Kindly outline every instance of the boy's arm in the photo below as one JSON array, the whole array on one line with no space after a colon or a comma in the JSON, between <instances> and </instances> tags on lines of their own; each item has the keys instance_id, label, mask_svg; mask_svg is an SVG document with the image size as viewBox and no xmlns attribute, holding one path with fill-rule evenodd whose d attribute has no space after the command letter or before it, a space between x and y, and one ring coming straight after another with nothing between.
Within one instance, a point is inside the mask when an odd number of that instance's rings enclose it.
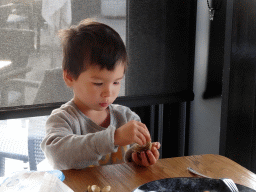
<instances>
[{"instance_id":1,"label":"boy's arm","mask_svg":"<svg viewBox=\"0 0 256 192\"><path fill-rule=\"evenodd\" d=\"M47 122L46 127L46 136L42 142L41 147L45 153L46 156L51 164L53 164L53 167L57 169L69 169L76 168L74 169L84 168L90 165L95 165L101 159L103 155L110 153L116 152L118 148L114 144L114 137L115 127L111 127L111 126L107 129L93 133L88 133L84 135L79 134L80 128L73 128L80 125L76 125L76 121L68 116L69 118L63 114L55 114L50 116Z\"/></svg>"},{"instance_id":2,"label":"boy's arm","mask_svg":"<svg viewBox=\"0 0 256 192\"><path fill-rule=\"evenodd\" d=\"M159 142L156 142L152 143L152 148L149 153L149 156L144 153L144 158L141 158L140 154L136 153L134 153L134 147L136 146L135 143L132 144L130 148L126 151L125 158L125 162L134 162L139 165L146 166L148 166L154 164L159 158L159 154L158 150L160 147L161 146ZM132 114L132 120L138 121L141 122L141 120L139 116L137 114L133 113Z\"/></svg>"},{"instance_id":3,"label":"boy's arm","mask_svg":"<svg viewBox=\"0 0 256 192\"><path fill-rule=\"evenodd\" d=\"M132 161L132 156L133 150L135 146L135 143L134 143L132 144L131 144L129 149L127 150L125 154L125 158L124 161L127 162L132 162L133 160ZM129 119L128 121L134 120L140 122L141 122L141 120L139 116L135 113L130 110L129 111L130 115L128 119Z\"/></svg>"}]
</instances>

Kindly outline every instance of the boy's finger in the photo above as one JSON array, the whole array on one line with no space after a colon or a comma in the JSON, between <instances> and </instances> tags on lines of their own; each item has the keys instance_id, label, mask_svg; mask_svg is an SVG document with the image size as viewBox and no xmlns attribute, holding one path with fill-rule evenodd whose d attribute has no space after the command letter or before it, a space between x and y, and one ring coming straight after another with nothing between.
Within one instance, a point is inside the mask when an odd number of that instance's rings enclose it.
<instances>
[{"instance_id":1,"label":"boy's finger","mask_svg":"<svg viewBox=\"0 0 256 192\"><path fill-rule=\"evenodd\" d=\"M150 161L147 156L145 152L144 151L140 153L141 159L141 161L142 165L147 166L151 165L150 164L150 162L148 161Z\"/></svg>"},{"instance_id":2,"label":"boy's finger","mask_svg":"<svg viewBox=\"0 0 256 192\"><path fill-rule=\"evenodd\" d=\"M152 147L151 151L153 156L156 158L154 159L159 159L160 154L159 153L158 149L156 147Z\"/></svg>"},{"instance_id":3,"label":"boy's finger","mask_svg":"<svg viewBox=\"0 0 256 192\"><path fill-rule=\"evenodd\" d=\"M132 153L132 158L135 163L139 165L140 163L140 159L138 158L138 154L136 153Z\"/></svg>"},{"instance_id":4,"label":"boy's finger","mask_svg":"<svg viewBox=\"0 0 256 192\"><path fill-rule=\"evenodd\" d=\"M139 129L139 132L142 134L146 141L145 143L146 145L146 142L150 142L151 140L150 133L144 129Z\"/></svg>"},{"instance_id":5,"label":"boy's finger","mask_svg":"<svg viewBox=\"0 0 256 192\"><path fill-rule=\"evenodd\" d=\"M140 145L145 145L147 141L146 140L145 136L141 133L139 133L141 132L137 133L136 137L136 141L135 142Z\"/></svg>"},{"instance_id":6,"label":"boy's finger","mask_svg":"<svg viewBox=\"0 0 256 192\"><path fill-rule=\"evenodd\" d=\"M145 129L146 130L148 130L146 125L143 123L139 122L139 125Z\"/></svg>"},{"instance_id":7,"label":"boy's finger","mask_svg":"<svg viewBox=\"0 0 256 192\"><path fill-rule=\"evenodd\" d=\"M150 141L149 139L150 142L151 140L150 133L148 129L145 124L144 124L140 122L140 125L143 129L144 130L148 133Z\"/></svg>"},{"instance_id":8,"label":"boy's finger","mask_svg":"<svg viewBox=\"0 0 256 192\"><path fill-rule=\"evenodd\" d=\"M152 142L152 147L155 146L157 148L155 149L159 149L161 146L161 144L159 142L154 142L153 144Z\"/></svg>"},{"instance_id":9,"label":"boy's finger","mask_svg":"<svg viewBox=\"0 0 256 192\"><path fill-rule=\"evenodd\" d=\"M152 165L156 163L157 159L152 152L152 151L149 150L147 151L146 152L148 159L149 164Z\"/></svg>"}]
</instances>

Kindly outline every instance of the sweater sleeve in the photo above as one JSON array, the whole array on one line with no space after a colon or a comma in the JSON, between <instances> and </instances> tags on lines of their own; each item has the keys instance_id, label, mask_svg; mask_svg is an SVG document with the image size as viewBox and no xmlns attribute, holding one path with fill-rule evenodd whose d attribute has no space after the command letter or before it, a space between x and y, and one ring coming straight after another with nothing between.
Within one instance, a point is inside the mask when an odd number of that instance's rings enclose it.
<instances>
[{"instance_id":1,"label":"sweater sleeve","mask_svg":"<svg viewBox=\"0 0 256 192\"><path fill-rule=\"evenodd\" d=\"M73 128L80 125L76 125L75 119L71 118L69 114L61 113L57 113L51 115L47 121L46 126L46 136L42 142L41 147L49 161L55 169L78 169L86 167L90 165L95 165L105 154L116 152L118 148L114 144L114 133L116 128L110 125L107 129L93 133L82 134L76 132L82 131L78 128Z\"/></svg>"}]
</instances>

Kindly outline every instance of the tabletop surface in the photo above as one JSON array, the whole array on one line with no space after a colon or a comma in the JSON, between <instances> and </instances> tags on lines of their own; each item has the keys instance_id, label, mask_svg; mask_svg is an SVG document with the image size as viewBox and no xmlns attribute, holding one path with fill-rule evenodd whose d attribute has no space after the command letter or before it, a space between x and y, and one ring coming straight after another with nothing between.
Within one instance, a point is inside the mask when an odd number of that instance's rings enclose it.
<instances>
[{"instance_id":1,"label":"tabletop surface","mask_svg":"<svg viewBox=\"0 0 256 192\"><path fill-rule=\"evenodd\" d=\"M97 185L101 188L110 185L113 192L120 191L121 188L123 192L130 192L132 191L141 185L151 181L167 178L182 177L197 177L188 172L187 167L190 167L203 174L213 178L229 178L233 179L235 183L243 185L256 190L256 174L250 171L231 160L223 156L210 154L202 155L180 157L161 159L159 159L157 163L148 167L140 167L132 163L127 163L86 168L82 170L63 170L65 177L64 183L76 192L86 191L88 185Z\"/></svg>"}]
</instances>

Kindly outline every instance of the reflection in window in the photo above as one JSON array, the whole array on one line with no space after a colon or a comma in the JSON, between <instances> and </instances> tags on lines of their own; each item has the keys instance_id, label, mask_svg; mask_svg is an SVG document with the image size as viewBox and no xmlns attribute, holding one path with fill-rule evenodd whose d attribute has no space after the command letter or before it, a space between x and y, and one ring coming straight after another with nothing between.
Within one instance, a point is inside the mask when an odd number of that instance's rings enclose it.
<instances>
[{"instance_id":1,"label":"reflection in window","mask_svg":"<svg viewBox=\"0 0 256 192\"><path fill-rule=\"evenodd\" d=\"M81 20L87 18L92 18L97 21L102 22L114 28L120 35L125 43L126 35L126 0L85 0L75 1L71 0L61 1L52 0L52 4L47 3L43 0L22 0L12 1L4 0L0 2L0 99L0 108L5 107L25 105L30 105L42 103L65 102L72 98L72 91L66 88L61 76L62 52L59 39L56 35L59 29L66 28L72 25L76 25ZM124 80L120 93L120 95L124 95ZM7 64L6 60L11 61Z\"/></svg>"},{"instance_id":2,"label":"reflection in window","mask_svg":"<svg viewBox=\"0 0 256 192\"><path fill-rule=\"evenodd\" d=\"M9 66L12 62L9 60L0 60L0 68L3 68Z\"/></svg>"}]
</instances>

